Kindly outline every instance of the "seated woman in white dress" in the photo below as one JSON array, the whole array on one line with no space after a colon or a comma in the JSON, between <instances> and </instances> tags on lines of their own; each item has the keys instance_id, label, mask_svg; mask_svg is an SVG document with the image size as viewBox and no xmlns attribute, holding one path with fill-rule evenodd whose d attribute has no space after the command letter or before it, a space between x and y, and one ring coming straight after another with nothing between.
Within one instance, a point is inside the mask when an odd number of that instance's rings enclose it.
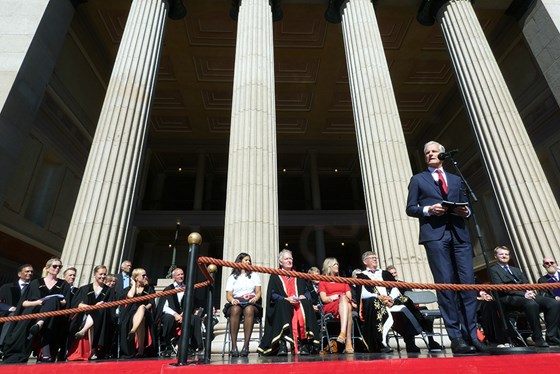
<instances>
[{"instance_id":1,"label":"seated woman in white dress","mask_svg":"<svg viewBox=\"0 0 560 374\"><path fill-rule=\"evenodd\" d=\"M242 269L234 269L226 282L226 298L227 302L224 307L224 315L230 319L230 330L232 347L229 354L236 358L240 355L244 357L248 356L249 350L249 343L253 328L254 322L254 318L262 315L261 296L261 281L258 274ZM241 319L241 315L243 315L244 321L244 344L240 354L237 347L237 337ZM245 253L240 253L234 262L251 265L251 258L249 254Z\"/></svg>"}]
</instances>

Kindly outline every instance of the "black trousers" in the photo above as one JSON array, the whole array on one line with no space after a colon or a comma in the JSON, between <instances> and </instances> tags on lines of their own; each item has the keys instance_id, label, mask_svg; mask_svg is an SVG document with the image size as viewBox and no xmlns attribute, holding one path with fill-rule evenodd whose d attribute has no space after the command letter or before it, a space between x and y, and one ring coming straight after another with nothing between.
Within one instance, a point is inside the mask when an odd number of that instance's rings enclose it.
<instances>
[{"instance_id":1,"label":"black trousers","mask_svg":"<svg viewBox=\"0 0 560 374\"><path fill-rule=\"evenodd\" d=\"M527 320L532 330L532 338L538 340L542 339L542 334L539 315L542 310L545 318L546 328L546 335L547 339L553 337L558 338L558 327L560 315L560 303L553 299L537 295L535 299L528 299L522 296L507 295L501 299L504 305L508 307L512 307L525 312Z\"/></svg>"}]
</instances>

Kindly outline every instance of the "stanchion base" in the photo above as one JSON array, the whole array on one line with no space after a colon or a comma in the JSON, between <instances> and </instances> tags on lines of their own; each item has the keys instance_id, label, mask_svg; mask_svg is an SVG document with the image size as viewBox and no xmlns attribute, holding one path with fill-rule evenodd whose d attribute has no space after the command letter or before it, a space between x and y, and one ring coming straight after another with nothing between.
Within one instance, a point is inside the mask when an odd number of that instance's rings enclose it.
<instances>
[{"instance_id":1,"label":"stanchion base","mask_svg":"<svg viewBox=\"0 0 560 374\"><path fill-rule=\"evenodd\" d=\"M199 364L198 360L187 360L187 362L185 363L178 363L180 362L173 363L168 364L171 366L178 366L176 367L183 366L191 366Z\"/></svg>"},{"instance_id":2,"label":"stanchion base","mask_svg":"<svg viewBox=\"0 0 560 374\"><path fill-rule=\"evenodd\" d=\"M488 347L486 353L490 354L491 355L501 355L520 354L524 354L539 353L535 347L500 347L502 348L494 347Z\"/></svg>"}]
</instances>

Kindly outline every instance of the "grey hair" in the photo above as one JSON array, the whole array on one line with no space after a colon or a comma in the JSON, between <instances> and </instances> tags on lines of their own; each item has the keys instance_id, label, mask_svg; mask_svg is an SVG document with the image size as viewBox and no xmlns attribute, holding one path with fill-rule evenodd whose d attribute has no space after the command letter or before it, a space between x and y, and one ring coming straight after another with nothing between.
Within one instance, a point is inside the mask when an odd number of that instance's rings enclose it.
<instances>
[{"instance_id":1,"label":"grey hair","mask_svg":"<svg viewBox=\"0 0 560 374\"><path fill-rule=\"evenodd\" d=\"M283 255L286 254L288 254L292 256L293 258L292 251L287 249L284 249L279 252L278 260L279 264L281 263Z\"/></svg>"},{"instance_id":2,"label":"grey hair","mask_svg":"<svg viewBox=\"0 0 560 374\"><path fill-rule=\"evenodd\" d=\"M375 252L371 251L367 251L362 254L362 261L364 261L367 257L372 256L376 256L377 258L377 254Z\"/></svg>"},{"instance_id":3,"label":"grey hair","mask_svg":"<svg viewBox=\"0 0 560 374\"><path fill-rule=\"evenodd\" d=\"M428 141L424 146L424 150L423 148L424 153L426 152L426 148L431 145L435 145L439 146L440 152L440 153L444 153L445 151L445 147L441 144L435 141Z\"/></svg>"}]
</instances>

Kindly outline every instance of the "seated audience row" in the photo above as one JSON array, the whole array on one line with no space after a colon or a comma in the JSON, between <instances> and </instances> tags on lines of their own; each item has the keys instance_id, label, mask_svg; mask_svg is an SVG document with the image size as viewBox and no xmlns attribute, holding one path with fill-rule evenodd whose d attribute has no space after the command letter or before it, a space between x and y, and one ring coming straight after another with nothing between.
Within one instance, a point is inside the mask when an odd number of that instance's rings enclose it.
<instances>
[{"instance_id":1,"label":"seated audience row","mask_svg":"<svg viewBox=\"0 0 560 374\"><path fill-rule=\"evenodd\" d=\"M61 316L19 321L1 325L0 344L4 363L25 363L34 351L38 362L92 360L111 357L115 358L152 357L158 354L156 326L162 324L162 356L170 356L172 338L177 336L175 328L181 324L183 315L180 306L181 293L161 298L157 309L155 299L125 304L117 308L107 308ZM23 315L53 311L68 308L82 308L87 306L152 294L155 292L149 282L145 269L135 268L127 278L128 284L118 296L116 287L124 277L109 275L104 264L94 267L93 282L85 286L72 288L68 281L74 283L76 268L64 275L68 280L57 278L62 269L62 261L56 257L46 262L41 279L32 279L34 269L30 264L22 265L18 270L19 281L0 287L0 310L6 315ZM192 323L196 323L190 343L194 350L202 348L202 316L197 308L198 315L193 315ZM174 281L172 286L183 287L184 271L178 267L172 274ZM131 268L127 260L122 269ZM173 317L176 324L169 322Z\"/></svg>"},{"instance_id":2,"label":"seated audience row","mask_svg":"<svg viewBox=\"0 0 560 374\"><path fill-rule=\"evenodd\" d=\"M423 316L416 305L404 293L405 289L398 287L349 286L345 283L309 280L273 274L268 282L264 334L256 351L264 355L288 355L290 346L294 353L302 355L318 353L320 345L320 317L327 314L338 320L338 336L333 341L338 352L354 353L353 331L363 332L364 348L370 352L391 353L392 349L386 345L388 332L392 327L404 338L407 353L421 352L415 343L415 332L393 324L393 310L407 307L425 332L433 333L433 321ZM154 298L126 304L119 307L80 312L68 315L7 323L1 326L0 349L5 363L25 363L34 350L39 363L69 360L91 360L110 357L155 357L158 353L169 358L174 352L179 329L184 320L182 306L184 291L160 298L157 304ZM105 265L97 265L93 271L93 283L75 288L76 268L68 268L63 274L64 279L57 278L63 268L61 260L53 257L45 265L41 278L33 279L34 269L28 263L18 268L18 281L0 287L0 315L23 315L96 305L120 299L128 299L155 293L143 268L132 269L131 261L123 261L119 275L109 275ZM229 318L232 357L247 356L254 323L263 316L261 279L259 274L243 269L234 269L227 280L224 315ZM560 291L553 289L542 291L501 291L496 294L506 310L522 310L532 331L532 339L537 348L560 344ZM481 289L478 296L481 335L490 344L504 344L509 340L493 296ZM520 269L509 265L510 251L506 246L495 247L496 265L489 269L490 280L496 284L528 284L528 279ZM377 254L368 250L361 256L365 270L355 269L352 277L368 280L399 281L397 271L393 265L381 271ZM188 342L192 351L203 349L203 318L201 308L196 308L189 316L192 334ZM542 260L547 273L539 279L539 283L560 283L558 266L553 258L547 257ZM280 270L293 271L292 251L282 249L278 258ZM339 262L333 257L324 260L322 275L339 276ZM184 270L177 268L171 273L173 281L165 290L184 288ZM241 252L234 262L251 265L251 255ZM243 347L238 351L237 338L241 324L244 330ZM546 339L542 334L539 317L540 312L544 313L546 325ZM429 349L442 349L430 335L428 342ZM319 274L318 268L311 268L308 273ZM354 330L354 321L361 324L362 328Z\"/></svg>"}]
</instances>

